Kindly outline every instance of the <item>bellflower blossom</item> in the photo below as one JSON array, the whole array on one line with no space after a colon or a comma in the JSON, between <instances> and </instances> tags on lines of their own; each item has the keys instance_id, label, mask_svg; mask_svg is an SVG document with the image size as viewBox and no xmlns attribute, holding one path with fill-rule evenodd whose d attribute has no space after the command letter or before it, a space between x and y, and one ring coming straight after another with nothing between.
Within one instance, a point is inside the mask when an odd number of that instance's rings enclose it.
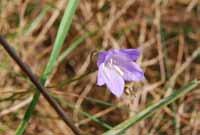
<instances>
[{"instance_id":1,"label":"bellflower blossom","mask_svg":"<svg viewBox=\"0 0 200 135\"><path fill-rule=\"evenodd\" d=\"M112 93L116 96L119 97L123 94L124 91L125 81L140 81L144 80L144 73L143 71L135 61L137 60L140 54L139 50L137 49L111 49L113 50L99 52L98 57L97 64L99 71L98 69L97 85L101 86L105 84L111 92Z\"/></svg>"}]
</instances>

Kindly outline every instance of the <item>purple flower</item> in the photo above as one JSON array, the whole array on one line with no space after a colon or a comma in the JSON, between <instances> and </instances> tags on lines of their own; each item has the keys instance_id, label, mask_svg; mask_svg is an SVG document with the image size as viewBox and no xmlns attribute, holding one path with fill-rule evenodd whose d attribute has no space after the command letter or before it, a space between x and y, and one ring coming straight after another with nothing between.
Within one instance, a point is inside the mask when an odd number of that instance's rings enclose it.
<instances>
[{"instance_id":1,"label":"purple flower","mask_svg":"<svg viewBox=\"0 0 200 135\"><path fill-rule=\"evenodd\" d=\"M124 89L125 81L140 81L144 79L144 74L143 70L139 67L139 65L135 63L139 56L140 55L139 50L135 49L112 49L114 50L104 51L103 51L98 54L98 58L97 65L99 69L98 74L97 81L97 85L101 86L105 84L106 84L108 88L115 96L120 97L123 93Z\"/></svg>"}]
</instances>

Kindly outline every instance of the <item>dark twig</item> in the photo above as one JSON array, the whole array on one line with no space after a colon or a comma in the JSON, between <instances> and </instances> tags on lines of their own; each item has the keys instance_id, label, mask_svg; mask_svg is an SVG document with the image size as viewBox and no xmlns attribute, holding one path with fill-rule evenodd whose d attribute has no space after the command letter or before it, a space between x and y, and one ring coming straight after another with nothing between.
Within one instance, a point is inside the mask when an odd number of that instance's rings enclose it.
<instances>
[{"instance_id":1,"label":"dark twig","mask_svg":"<svg viewBox=\"0 0 200 135\"><path fill-rule=\"evenodd\" d=\"M7 52L15 61L19 66L27 75L35 86L42 94L53 108L54 108L57 113L63 120L66 124L68 126L69 126L76 135L81 135L79 130L77 129L73 123L73 121L68 117L64 111L60 106L48 93L45 87L41 85L35 76L32 72L30 68L22 61L16 53L14 49L10 46L2 36L0 36L0 44L2 44L2 45Z\"/></svg>"}]
</instances>

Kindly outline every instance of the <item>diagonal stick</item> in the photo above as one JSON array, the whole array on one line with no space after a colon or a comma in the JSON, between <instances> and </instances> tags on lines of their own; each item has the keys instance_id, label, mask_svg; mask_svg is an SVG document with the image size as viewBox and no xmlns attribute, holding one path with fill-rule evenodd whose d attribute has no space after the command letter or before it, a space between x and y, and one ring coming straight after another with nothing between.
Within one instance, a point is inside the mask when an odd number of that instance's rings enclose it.
<instances>
[{"instance_id":1,"label":"diagonal stick","mask_svg":"<svg viewBox=\"0 0 200 135\"><path fill-rule=\"evenodd\" d=\"M43 93L42 94L57 113L62 119L65 123L66 125L70 127L73 132L77 135L80 135L80 132L73 123L74 123L66 114L62 108L60 106L48 93L45 87L41 85L35 76L32 72L30 68L24 63L16 53L15 51L7 42L1 35L0 38L0 44L2 44L2 45L7 52L14 60L18 65L26 74L35 86L39 92Z\"/></svg>"}]
</instances>

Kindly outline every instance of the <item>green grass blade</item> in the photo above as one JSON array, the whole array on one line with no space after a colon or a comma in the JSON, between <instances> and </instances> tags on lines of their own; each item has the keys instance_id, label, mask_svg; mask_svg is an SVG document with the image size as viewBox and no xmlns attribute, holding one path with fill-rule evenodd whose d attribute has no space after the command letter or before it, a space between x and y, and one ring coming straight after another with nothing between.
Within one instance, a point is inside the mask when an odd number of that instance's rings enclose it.
<instances>
[{"instance_id":1,"label":"green grass blade","mask_svg":"<svg viewBox=\"0 0 200 135\"><path fill-rule=\"evenodd\" d=\"M64 59L65 58L75 49L84 41L85 41L86 38L94 34L94 32L89 32L85 33L85 34L81 36L76 38L74 42L73 41L71 45L70 43L70 46L59 56L58 61L59 62L63 61Z\"/></svg>"},{"instance_id":2,"label":"green grass blade","mask_svg":"<svg viewBox=\"0 0 200 135\"><path fill-rule=\"evenodd\" d=\"M161 100L160 101L160 102L154 104L148 107L147 108L136 115L127 120L116 126L112 129L104 133L103 135L116 135L121 134L125 131L130 127L142 120L146 118L152 114L155 111L162 108L171 103L178 98L179 98L190 91L196 87L199 83L199 82L195 80L193 81L192 81L178 90L174 91L171 95Z\"/></svg>"},{"instance_id":3,"label":"green grass blade","mask_svg":"<svg viewBox=\"0 0 200 135\"><path fill-rule=\"evenodd\" d=\"M113 127L103 121L99 119L95 116L87 112L80 110L79 111L80 114L89 118L93 121L97 123L106 129L110 129ZM75 108L75 105L73 103L67 102L66 103L66 99L65 101L61 96L54 96L56 99L60 101L62 105L70 108L73 109Z\"/></svg>"},{"instance_id":4,"label":"green grass blade","mask_svg":"<svg viewBox=\"0 0 200 135\"><path fill-rule=\"evenodd\" d=\"M60 52L65 39L68 34L69 28L70 28L73 16L78 5L79 0L69 0L69 2L64 14L64 15L59 28L58 31L54 46L48 63L47 66L46 71L45 69L43 76L42 74L42 79L44 80L48 79L47 78L51 73L56 64L56 62Z\"/></svg>"},{"instance_id":5,"label":"green grass blade","mask_svg":"<svg viewBox=\"0 0 200 135\"><path fill-rule=\"evenodd\" d=\"M32 20L34 21L30 24L29 23L29 27L28 25L24 30L24 33L22 33L26 36L28 36L32 31L33 33L34 29L38 27L38 26L42 21L46 15L47 13L50 9L49 5L48 7L47 5L41 12L35 19L36 20Z\"/></svg>"},{"instance_id":6,"label":"green grass blade","mask_svg":"<svg viewBox=\"0 0 200 135\"><path fill-rule=\"evenodd\" d=\"M60 24L56 38L52 52L48 63L43 74L42 75L40 79L40 82L44 85L48 77L52 72L56 64L58 56L60 52L65 39L67 35L72 22L72 19L79 2L79 0L69 0L68 4L63 17ZM16 135L22 135L24 132L28 124L28 122L39 99L40 93L36 92L31 103L26 111L23 119L18 127L16 131Z\"/></svg>"},{"instance_id":7,"label":"green grass blade","mask_svg":"<svg viewBox=\"0 0 200 135\"><path fill-rule=\"evenodd\" d=\"M26 111L24 116L17 129L15 134L18 135L23 135L24 132L28 124L28 122L32 114L37 103L36 101L40 100L39 99L40 93L37 91L36 91L33 97L33 99L29 106L28 105L27 111Z\"/></svg>"}]
</instances>

